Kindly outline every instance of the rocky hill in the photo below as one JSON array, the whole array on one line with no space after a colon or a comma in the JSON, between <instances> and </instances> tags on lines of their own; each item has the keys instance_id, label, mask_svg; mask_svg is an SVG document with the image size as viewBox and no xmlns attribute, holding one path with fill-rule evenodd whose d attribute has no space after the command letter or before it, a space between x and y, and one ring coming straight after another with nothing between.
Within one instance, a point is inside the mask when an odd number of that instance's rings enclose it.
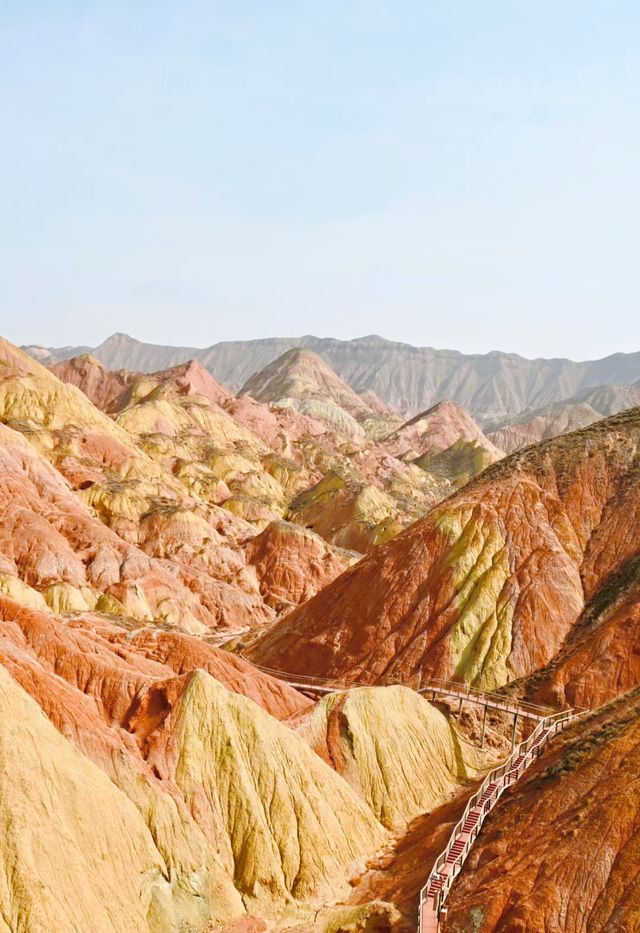
<instances>
[{"instance_id":1,"label":"rocky hill","mask_svg":"<svg viewBox=\"0 0 640 933\"><path fill-rule=\"evenodd\" d=\"M257 398L245 393L235 397L194 360L153 374L111 371L92 357L83 356L55 364L51 369L61 380L79 388L129 435L136 445L194 493L262 530L268 522L286 519L319 533L331 544L363 552L393 536L456 485L495 458L462 440L473 420L461 410L450 421L447 437L463 446L453 457L435 464L405 462L387 451L380 440L402 421L371 395L361 399L318 357L308 351L294 350L284 355L248 385ZM416 439L416 453L431 453L433 445ZM446 431L442 413L440 431ZM483 436L476 425L474 435Z\"/></svg>"},{"instance_id":2,"label":"rocky hill","mask_svg":"<svg viewBox=\"0 0 640 933\"><path fill-rule=\"evenodd\" d=\"M602 418L607 417L640 404L640 380L628 386L618 385L599 386L581 393L575 397L538 410L521 412L517 417L486 425L486 429L492 441L501 449L509 453L521 447L540 442L570 431L585 427Z\"/></svg>"},{"instance_id":3,"label":"rocky hill","mask_svg":"<svg viewBox=\"0 0 640 933\"><path fill-rule=\"evenodd\" d=\"M340 374L327 361L343 352L337 340L314 348L281 346L237 395L200 360L177 359L170 349L154 371L143 372L146 348L138 346L138 363L111 370L94 355L69 356L48 368L3 340L0 346L0 929L9 932L258 933L262 930L401 933L415 932L420 888L478 782L532 726L499 711L415 691L431 677L447 678L561 710L576 705L592 710L544 746L543 754L493 809L452 889L441 933L550 930L567 933L634 930L640 908L637 885L640 733L640 408L633 408L502 457L478 423L455 402L442 401L403 421L363 381L376 352L383 371L388 347L371 337L355 344L363 369ZM447 376L449 388L517 404L503 380L481 382L476 371ZM630 386L591 394L591 409L632 397ZM441 378L435 365L414 384L417 393ZM311 692L308 676L339 678ZM621 374L630 358L609 361ZM548 392L547 372L534 391ZM272 669L289 671L295 688Z\"/></svg>"},{"instance_id":4,"label":"rocky hill","mask_svg":"<svg viewBox=\"0 0 640 933\"><path fill-rule=\"evenodd\" d=\"M556 930L568 933L600 933L636 929L640 901L637 878L639 836L640 787L638 781L640 761L640 691L633 691L566 733L520 783L501 799L478 839L471 859L452 891L443 933L488 933L511 930Z\"/></svg>"},{"instance_id":5,"label":"rocky hill","mask_svg":"<svg viewBox=\"0 0 640 933\"><path fill-rule=\"evenodd\" d=\"M389 543L374 552L269 631L250 649L249 656L271 667L323 675L346 677L373 683L390 676L419 683L423 677L457 678L486 689L496 688L545 666L556 654L578 620L585 604L609 576L638 550L640 409L633 409L585 429L514 454L496 464Z\"/></svg>"}]
</instances>

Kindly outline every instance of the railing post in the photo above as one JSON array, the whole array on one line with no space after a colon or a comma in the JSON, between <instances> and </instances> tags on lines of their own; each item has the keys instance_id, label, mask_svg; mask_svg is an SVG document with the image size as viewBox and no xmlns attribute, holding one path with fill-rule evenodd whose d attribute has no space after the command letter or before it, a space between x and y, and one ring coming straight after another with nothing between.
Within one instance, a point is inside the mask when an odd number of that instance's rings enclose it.
<instances>
[{"instance_id":1,"label":"railing post","mask_svg":"<svg viewBox=\"0 0 640 933\"><path fill-rule=\"evenodd\" d=\"M485 734L487 714L487 704L484 705L484 710L482 727L481 748L484 749L485 743Z\"/></svg>"},{"instance_id":2,"label":"railing post","mask_svg":"<svg viewBox=\"0 0 640 933\"><path fill-rule=\"evenodd\" d=\"M518 717L517 711L514 715L514 719L512 737L512 741L511 746L512 754L515 749L515 744L517 727Z\"/></svg>"}]
</instances>

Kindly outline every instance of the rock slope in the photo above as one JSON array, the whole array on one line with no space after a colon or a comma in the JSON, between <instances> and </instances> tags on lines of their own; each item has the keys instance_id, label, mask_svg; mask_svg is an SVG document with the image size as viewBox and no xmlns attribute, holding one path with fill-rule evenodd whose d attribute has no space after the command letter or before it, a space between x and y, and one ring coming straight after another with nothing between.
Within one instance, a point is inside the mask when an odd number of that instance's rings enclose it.
<instances>
[{"instance_id":1,"label":"rock slope","mask_svg":"<svg viewBox=\"0 0 640 933\"><path fill-rule=\"evenodd\" d=\"M234 398L195 361L149 375L124 371L110 374L92 358L72 359L52 367L62 379L80 388L112 418L142 454L153 460L162 475L182 484L190 495L222 509L261 531L268 523L285 518L316 531L328 541L363 552L387 539L416 518L467 474L468 466L457 461L437 477L388 453L376 440L399 422L372 394L361 399L313 353L294 350L257 375L251 384L259 401L245 394ZM77 482L88 484L96 479L95 470L91 475L76 462ZM325 480L331 484L338 475L345 492L326 495Z\"/></svg>"},{"instance_id":2,"label":"rock slope","mask_svg":"<svg viewBox=\"0 0 640 933\"><path fill-rule=\"evenodd\" d=\"M458 881L453 886L443 933L487 933L491 931L560 930L564 933L596 933L636 929L640 904L637 870L640 845L639 825L640 803L640 697L635 690L561 737L518 785L504 796L490 816Z\"/></svg>"},{"instance_id":3,"label":"rock slope","mask_svg":"<svg viewBox=\"0 0 640 933\"><path fill-rule=\"evenodd\" d=\"M452 793L459 785L467 783L488 767L490 756L482 753L458 734L451 719L412 690L401 686L382 688L358 688L346 693L331 694L317 705L305 724L303 733L314 749L355 787L384 826L396 830L402 829L417 816L431 809Z\"/></svg>"},{"instance_id":4,"label":"rock slope","mask_svg":"<svg viewBox=\"0 0 640 933\"><path fill-rule=\"evenodd\" d=\"M175 929L188 918L187 893L181 891L140 812L109 778L59 733L17 683L0 666L0 823L3 841L0 850L0 928L10 933L89 930L108 932L115 929L143 933L151 929ZM215 887L217 920L224 920L242 911L240 899L228 879ZM192 889L191 900L200 893Z\"/></svg>"},{"instance_id":5,"label":"rock slope","mask_svg":"<svg viewBox=\"0 0 640 933\"><path fill-rule=\"evenodd\" d=\"M373 682L388 677L417 682L432 676L463 679L481 688L494 688L536 671L553 658L577 621L585 603L607 577L637 551L638 483L640 409L634 409L588 428L515 454L488 469L475 481L430 511L429 515L357 564L299 609L283 619L249 650L249 656L271 667Z\"/></svg>"},{"instance_id":6,"label":"rock slope","mask_svg":"<svg viewBox=\"0 0 640 933\"><path fill-rule=\"evenodd\" d=\"M202 930L251 910L265 916L296 915L313 902L330 900L344 891L349 872L385 839L384 830L362 797L312 751L302 737L277 721L305 712L311 701L238 659L195 638L146 627L132 633L97 616L81 616L71 622L48 612L24 609L6 597L0 600L0 738L2 815L10 844L0 848L2 915L16 918L11 930L79 929ZM84 867L91 881L77 905L71 894ZM51 900L38 898L38 879L51 888Z\"/></svg>"},{"instance_id":7,"label":"rock slope","mask_svg":"<svg viewBox=\"0 0 640 933\"><path fill-rule=\"evenodd\" d=\"M105 388L100 402L117 410L108 418L74 385L63 382L6 342L0 342L0 590L29 606L67 612L94 610L119 614L137 622L154 621L200 634L217 629L240 630L272 621L277 611L294 606L338 574L352 558L345 559L312 534L290 534L286 542L291 573L277 575L273 561L253 560L246 547L259 529L234 512L233 497L257 504L267 521L278 518L304 469L284 459L239 420L228 414L216 401L226 398L224 391L197 365L150 377L132 374L117 380L115 396L101 369L88 360L66 363L68 374L89 391Z\"/></svg>"},{"instance_id":8,"label":"rock slope","mask_svg":"<svg viewBox=\"0 0 640 933\"><path fill-rule=\"evenodd\" d=\"M524 411L517 416L486 427L492 441L500 448L509 453L521 447L557 436L587 426L604 417L610 416L640 404L640 380L630 385L611 385L599 386L581 393L575 397L535 411Z\"/></svg>"},{"instance_id":9,"label":"rock slope","mask_svg":"<svg viewBox=\"0 0 640 933\"><path fill-rule=\"evenodd\" d=\"M559 708L574 706L593 709L640 685L640 546L638 551L602 582L586 605L579 620L558 653L547 666L514 686L514 692L524 695L530 700Z\"/></svg>"}]
</instances>

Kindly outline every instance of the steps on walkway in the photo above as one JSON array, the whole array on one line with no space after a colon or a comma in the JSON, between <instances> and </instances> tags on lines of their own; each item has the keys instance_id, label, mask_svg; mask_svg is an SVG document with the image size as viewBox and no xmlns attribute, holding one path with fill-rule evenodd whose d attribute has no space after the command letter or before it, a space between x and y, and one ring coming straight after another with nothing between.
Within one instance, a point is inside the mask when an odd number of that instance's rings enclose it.
<instances>
[{"instance_id":1,"label":"steps on walkway","mask_svg":"<svg viewBox=\"0 0 640 933\"><path fill-rule=\"evenodd\" d=\"M420 895L419 933L439 933L439 917L449 890L482 826L484 820L506 788L519 779L538 755L548 739L582 713L572 710L549 716L540 722L528 739L521 743L504 765L493 770L485 779L479 790L470 799L463 815L452 832L447 846L438 858Z\"/></svg>"}]
</instances>

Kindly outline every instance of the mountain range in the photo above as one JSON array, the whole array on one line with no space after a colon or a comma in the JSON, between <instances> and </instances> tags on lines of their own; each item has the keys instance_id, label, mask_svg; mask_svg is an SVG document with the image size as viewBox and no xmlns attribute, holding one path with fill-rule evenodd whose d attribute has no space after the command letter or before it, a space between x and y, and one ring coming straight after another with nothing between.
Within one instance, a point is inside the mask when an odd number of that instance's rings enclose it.
<instances>
[{"instance_id":1,"label":"mountain range","mask_svg":"<svg viewBox=\"0 0 640 933\"><path fill-rule=\"evenodd\" d=\"M0 933L262 933L415 933L422 887L457 824L470 845L447 850L459 871L437 920L439 933L608 933L637 930L640 902L640 429L638 353L587 363L523 360L503 354L468 357L381 341L256 341L196 351L151 347L117 335L95 351L20 349L0 338ZM482 827L473 839L473 795L489 781ZM546 737L523 767L524 749L542 729ZM563 733L550 726L555 714L572 717Z\"/></svg>"},{"instance_id":2,"label":"mountain range","mask_svg":"<svg viewBox=\"0 0 640 933\"><path fill-rule=\"evenodd\" d=\"M346 341L312 336L221 342L204 349L155 345L138 341L124 334L114 334L97 347L47 348L34 345L23 348L46 365L89 352L109 368L151 372L169 368L193 359L198 361L218 380L235 393L256 373L292 348L306 348L317 354L359 395L370 391L405 417L414 415L447 398L463 407L482 424L561 402L589 389L610 384L625 386L640 380L640 352L618 353L599 360L579 362L563 359L526 359L515 354L496 352L468 356L456 351L417 347L372 336Z\"/></svg>"}]
</instances>

